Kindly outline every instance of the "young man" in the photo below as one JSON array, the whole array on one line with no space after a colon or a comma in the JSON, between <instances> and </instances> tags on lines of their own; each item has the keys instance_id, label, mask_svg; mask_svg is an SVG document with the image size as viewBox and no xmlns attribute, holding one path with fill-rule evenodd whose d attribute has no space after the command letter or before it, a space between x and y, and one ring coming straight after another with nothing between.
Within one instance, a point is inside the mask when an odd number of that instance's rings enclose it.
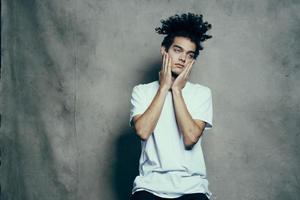
<instances>
[{"instance_id":1,"label":"young man","mask_svg":"<svg viewBox=\"0 0 300 200\"><path fill-rule=\"evenodd\" d=\"M206 171L201 144L201 139L204 129L212 127L212 101L211 92L208 87L198 84L194 84L188 81L188 78L195 60L203 48L200 44L210 37L206 33L212 26L202 20L202 15L189 14L176 15L162 21L162 27L156 28L157 33L166 35L162 43L160 50L163 58L161 69L159 73L159 80L146 84L139 84L133 88L131 102L132 106L130 116L130 125L135 128L137 134L141 140L141 154L139 164L139 174L134 180L131 200L153 200L166 198L192 200L206 200L211 197L211 193L208 189L208 182L206 178Z\"/></svg>"}]
</instances>

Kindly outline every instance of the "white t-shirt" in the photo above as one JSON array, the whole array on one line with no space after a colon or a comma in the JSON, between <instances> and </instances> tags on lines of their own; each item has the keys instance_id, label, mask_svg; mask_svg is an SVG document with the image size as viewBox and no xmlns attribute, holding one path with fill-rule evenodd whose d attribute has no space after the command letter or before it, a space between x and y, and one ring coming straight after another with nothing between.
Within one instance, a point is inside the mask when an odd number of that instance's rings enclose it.
<instances>
[{"instance_id":1,"label":"white t-shirt","mask_svg":"<svg viewBox=\"0 0 300 200\"><path fill-rule=\"evenodd\" d=\"M202 136L190 151L185 149L183 139L176 122L171 92L169 91L166 97L162 111L156 126L153 132L146 141L141 140L141 153L139 163L139 174L135 179L133 185L132 194L137 191L145 190L163 198L177 198L184 194L197 193L205 193L209 199L212 193L208 190L208 182L206 178L206 169L201 144ZM193 119L199 119L205 121L206 125L205 129L211 128L213 114L211 90L207 87L199 84L195 84L188 82L182 90L184 100L189 112ZM159 85L158 80L147 84L139 84L133 88L131 100L131 108L129 124L131 127L131 121L134 116L143 113L148 108L157 92Z\"/></svg>"}]
</instances>

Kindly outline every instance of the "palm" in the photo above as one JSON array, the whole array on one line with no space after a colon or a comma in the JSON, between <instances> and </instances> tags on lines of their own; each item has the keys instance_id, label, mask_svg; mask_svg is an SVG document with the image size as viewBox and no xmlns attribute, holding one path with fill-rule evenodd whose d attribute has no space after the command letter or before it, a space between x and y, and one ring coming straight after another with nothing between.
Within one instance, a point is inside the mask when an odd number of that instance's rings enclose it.
<instances>
[{"instance_id":1,"label":"palm","mask_svg":"<svg viewBox=\"0 0 300 200\"><path fill-rule=\"evenodd\" d=\"M177 76L177 77L173 83L172 87L172 91L174 89L181 89L179 90L183 89L188 79L189 75L191 71L192 66L194 62L194 60Z\"/></svg>"}]
</instances>

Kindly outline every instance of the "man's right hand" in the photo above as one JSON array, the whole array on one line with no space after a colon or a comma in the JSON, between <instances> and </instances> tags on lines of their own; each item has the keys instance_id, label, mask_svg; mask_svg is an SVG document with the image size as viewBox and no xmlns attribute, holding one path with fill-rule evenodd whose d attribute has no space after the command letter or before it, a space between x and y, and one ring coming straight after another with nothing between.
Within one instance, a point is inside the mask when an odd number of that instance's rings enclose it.
<instances>
[{"instance_id":1,"label":"man's right hand","mask_svg":"<svg viewBox=\"0 0 300 200\"><path fill-rule=\"evenodd\" d=\"M159 73L159 81L160 85L158 90L152 101L148 107L143 114L134 116L133 121L134 121L134 125L137 135L143 140L147 140L149 137L153 132L157 124L159 118L161 114L164 103L165 100L168 93L168 90L172 88L171 87L173 83L173 81L171 73L171 60L170 56L166 53L164 52L163 58L163 62L161 70Z\"/></svg>"},{"instance_id":2,"label":"man's right hand","mask_svg":"<svg viewBox=\"0 0 300 200\"><path fill-rule=\"evenodd\" d=\"M171 87L173 83L171 72L171 59L168 53L164 52L163 57L163 61L162 65L161 70L159 73L159 78L160 88L163 89L169 90Z\"/></svg>"}]
</instances>

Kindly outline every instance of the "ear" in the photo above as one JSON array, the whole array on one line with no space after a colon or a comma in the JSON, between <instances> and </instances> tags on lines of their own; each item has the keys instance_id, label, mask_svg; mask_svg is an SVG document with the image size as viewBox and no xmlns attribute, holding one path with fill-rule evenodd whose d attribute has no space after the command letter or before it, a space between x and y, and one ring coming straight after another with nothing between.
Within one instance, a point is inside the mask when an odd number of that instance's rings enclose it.
<instances>
[{"instance_id":1,"label":"ear","mask_svg":"<svg viewBox=\"0 0 300 200\"><path fill-rule=\"evenodd\" d=\"M164 46L161 46L160 49L161 54L164 55L162 54L166 53L166 50Z\"/></svg>"}]
</instances>

